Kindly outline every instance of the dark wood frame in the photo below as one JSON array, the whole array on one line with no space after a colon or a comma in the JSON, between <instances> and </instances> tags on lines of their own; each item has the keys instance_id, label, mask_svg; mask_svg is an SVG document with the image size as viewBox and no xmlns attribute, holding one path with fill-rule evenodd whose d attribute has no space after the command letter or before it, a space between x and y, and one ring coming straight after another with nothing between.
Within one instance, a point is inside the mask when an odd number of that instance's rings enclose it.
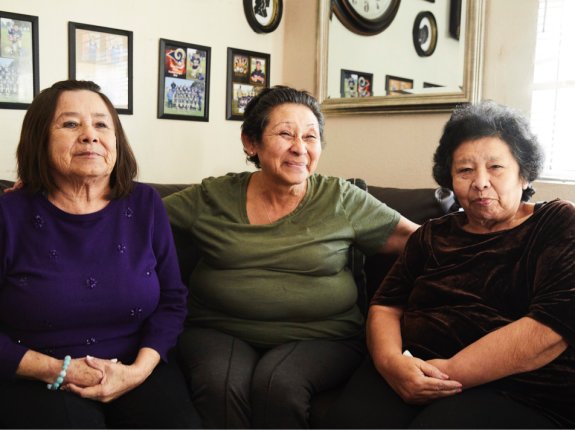
<instances>
[{"instance_id":1,"label":"dark wood frame","mask_svg":"<svg viewBox=\"0 0 575 430\"><path fill-rule=\"evenodd\" d=\"M431 56L435 50L437 45L438 35L437 23L434 16L431 12L427 11L423 11L418 14L415 19L412 31L413 41L414 46L416 51L418 55L424 57ZM420 42L419 38L420 34L420 25L422 21L427 18L430 23L429 35L428 36L431 40L430 45L427 49L423 49Z\"/></svg>"},{"instance_id":2,"label":"dark wood frame","mask_svg":"<svg viewBox=\"0 0 575 430\"><path fill-rule=\"evenodd\" d=\"M164 39L160 39L159 48L159 70L158 93L158 106L157 117L160 119L170 119L200 121L209 121L209 110L211 47ZM203 85L203 92L198 102L204 112L198 115L193 107L198 105L194 103L199 98L186 97L187 100L185 112L189 109L190 113L176 113L172 107L168 105L166 98L169 92L165 92L169 82L170 87L180 85L189 85L189 89L190 93ZM189 58L190 50L195 50L204 61L203 73L200 73L197 77L192 75L189 68ZM170 72L167 62L172 61L176 62L180 59L176 56L183 52L183 73L175 71ZM175 57L174 52L178 52ZM197 85L198 87L192 88Z\"/></svg>"},{"instance_id":3,"label":"dark wood frame","mask_svg":"<svg viewBox=\"0 0 575 430\"><path fill-rule=\"evenodd\" d=\"M392 81L402 82L403 83L407 83L411 85L408 89L412 89L414 81L411 79L395 76L390 75L386 75L385 82L385 86L386 94L388 95L399 94L403 94L408 93L401 90L393 90L392 92L391 87Z\"/></svg>"},{"instance_id":4,"label":"dark wood frame","mask_svg":"<svg viewBox=\"0 0 575 430\"><path fill-rule=\"evenodd\" d=\"M449 25L449 32L450 36L459 41L460 35L461 18L462 8L462 0L450 0Z\"/></svg>"},{"instance_id":5,"label":"dark wood frame","mask_svg":"<svg viewBox=\"0 0 575 430\"><path fill-rule=\"evenodd\" d=\"M269 33L274 31L280 24L283 13L283 0L269 0L271 5L272 15L269 24L263 24L259 22L256 14L259 14L255 9L255 3L259 4L265 7L265 3L264 0L243 0L244 11L247 20L251 28L258 33Z\"/></svg>"},{"instance_id":6,"label":"dark wood frame","mask_svg":"<svg viewBox=\"0 0 575 430\"><path fill-rule=\"evenodd\" d=\"M356 97L368 97L373 96L373 74L371 73L362 72L345 69L341 69L340 74L340 95L342 98L351 97L353 96L346 96L346 89L347 81L351 75L357 75L358 82L361 76L369 80L369 94L365 95L361 95L358 89L358 93Z\"/></svg>"},{"instance_id":7,"label":"dark wood frame","mask_svg":"<svg viewBox=\"0 0 575 430\"><path fill-rule=\"evenodd\" d=\"M0 11L0 20L4 19L29 22L31 31L29 48L31 49L31 70L32 74L29 91L31 95L29 99L23 100L19 100L16 96L16 101L11 100L13 97L6 97L6 101L1 101L5 98L0 95L0 109L20 109L24 110L29 107L33 99L39 91L39 21L37 16L27 15ZM0 44L0 59L2 63L6 60L12 59L14 57L4 57L5 52L2 52L3 44ZM23 74L16 71L17 86L21 84ZM2 30L3 32L8 30Z\"/></svg>"},{"instance_id":8,"label":"dark wood frame","mask_svg":"<svg viewBox=\"0 0 575 430\"><path fill-rule=\"evenodd\" d=\"M92 76L86 76L78 74L78 68L79 62L76 54L78 42L76 39L76 30L81 30L94 33L97 38L97 33L108 35L118 35L126 38L127 52L126 76L125 76L127 88L125 96L127 100L127 105L117 106L115 104L116 109L119 114L133 114L133 32L129 31L91 25L73 22L69 22L68 27L69 63L69 79L94 80ZM104 93L106 93L107 82L95 82L101 86ZM113 54L110 49L110 61L114 62ZM114 103L113 95L106 94ZM102 60L98 59L95 61L99 62Z\"/></svg>"},{"instance_id":9,"label":"dark wood frame","mask_svg":"<svg viewBox=\"0 0 575 430\"><path fill-rule=\"evenodd\" d=\"M349 4L349 0L331 0L332 8L338 18L347 29L357 34L364 35L374 35L383 32L394 20L400 5L400 0L392 0L385 13L376 21L370 21L359 15Z\"/></svg>"},{"instance_id":10,"label":"dark wood frame","mask_svg":"<svg viewBox=\"0 0 575 430\"><path fill-rule=\"evenodd\" d=\"M251 98L264 88L269 88L270 84L270 73L271 69L270 62L270 54L263 53L233 48L227 48L227 74L226 97L226 119L231 120L243 120L243 114L240 109L236 104L247 104ZM265 62L264 76L265 81L262 83L256 83L251 80L252 68L252 64L256 63L258 59ZM247 71L238 72L234 68L234 57L242 58L247 57ZM234 84L240 87L244 85L244 91L248 92L247 96L242 96L241 100L235 98Z\"/></svg>"}]
</instances>

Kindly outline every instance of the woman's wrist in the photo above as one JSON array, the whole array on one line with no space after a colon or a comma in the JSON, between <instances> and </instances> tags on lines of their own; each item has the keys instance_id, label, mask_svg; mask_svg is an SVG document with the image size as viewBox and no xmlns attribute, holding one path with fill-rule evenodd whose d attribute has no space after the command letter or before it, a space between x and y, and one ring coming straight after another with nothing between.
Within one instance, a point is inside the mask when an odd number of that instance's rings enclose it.
<instances>
[{"instance_id":1,"label":"woman's wrist","mask_svg":"<svg viewBox=\"0 0 575 430\"><path fill-rule=\"evenodd\" d=\"M60 362L62 363L57 375L53 380L53 382L47 384L48 390L58 390L64 382L67 372L69 366L71 362L71 357L67 354L64 359Z\"/></svg>"}]
</instances>

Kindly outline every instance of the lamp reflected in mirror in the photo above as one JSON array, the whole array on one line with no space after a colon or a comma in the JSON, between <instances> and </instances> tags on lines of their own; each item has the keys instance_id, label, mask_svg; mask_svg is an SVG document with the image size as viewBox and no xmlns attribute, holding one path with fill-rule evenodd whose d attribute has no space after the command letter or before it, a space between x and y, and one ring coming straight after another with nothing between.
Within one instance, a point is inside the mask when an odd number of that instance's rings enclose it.
<instances>
[{"instance_id":1,"label":"lamp reflected in mirror","mask_svg":"<svg viewBox=\"0 0 575 430\"><path fill-rule=\"evenodd\" d=\"M325 113L392 112L450 111L456 104L476 102L480 97L484 9L484 0L437 0L433 2L416 0L404 0L400 2L392 22L380 33L371 35L360 34L349 30L349 24L344 25L334 10L333 0L319 0L318 75L318 95ZM369 96L360 97L358 91L344 91L344 76L352 70L362 70L356 76L369 77ZM356 83L346 80L346 85L353 87Z\"/></svg>"}]
</instances>

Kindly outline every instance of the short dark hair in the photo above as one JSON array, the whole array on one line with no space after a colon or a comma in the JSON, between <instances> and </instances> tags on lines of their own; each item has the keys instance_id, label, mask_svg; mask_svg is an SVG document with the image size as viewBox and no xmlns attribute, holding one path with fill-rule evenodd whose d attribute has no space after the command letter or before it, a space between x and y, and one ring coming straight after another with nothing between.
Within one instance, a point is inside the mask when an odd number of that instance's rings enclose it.
<instances>
[{"instance_id":1,"label":"short dark hair","mask_svg":"<svg viewBox=\"0 0 575 430\"><path fill-rule=\"evenodd\" d=\"M506 143L519 166L521 177L530 183L538 177L543 167L544 155L537 138L530 128L528 120L518 111L509 107L488 100L475 104L464 105L456 107L444 128L442 137L434 155L433 176L435 180L440 186L453 189L451 171L454 151L464 142L471 141L486 137L497 137ZM523 192L521 200L528 201L535 192L530 184Z\"/></svg>"},{"instance_id":2,"label":"short dark hair","mask_svg":"<svg viewBox=\"0 0 575 430\"><path fill-rule=\"evenodd\" d=\"M309 108L317 118L322 146L324 146L323 132L324 128L324 118L318 100L306 91L302 90L298 90L285 86L278 85L270 88L265 88L248 103L244 112L244 120L241 127L242 133L256 143L261 144L262 134L269 121L269 116L272 110L277 106L288 103L300 104ZM252 156L247 156L248 161L254 163L257 168L261 167L257 154Z\"/></svg>"},{"instance_id":3,"label":"short dark hair","mask_svg":"<svg viewBox=\"0 0 575 430\"><path fill-rule=\"evenodd\" d=\"M133 188L133 183L138 171L136 159L130 147L122 126L117 112L112 103L97 84L91 81L65 80L54 83L51 87L43 90L34 98L26 113L23 121L20 139L17 149L18 177L30 192L45 191L49 193L55 189L48 148L51 126L61 94L66 91L74 91L87 90L98 94L108 108L113 121L115 131L117 156L116 163L111 174L109 199L116 199L127 196Z\"/></svg>"}]
</instances>

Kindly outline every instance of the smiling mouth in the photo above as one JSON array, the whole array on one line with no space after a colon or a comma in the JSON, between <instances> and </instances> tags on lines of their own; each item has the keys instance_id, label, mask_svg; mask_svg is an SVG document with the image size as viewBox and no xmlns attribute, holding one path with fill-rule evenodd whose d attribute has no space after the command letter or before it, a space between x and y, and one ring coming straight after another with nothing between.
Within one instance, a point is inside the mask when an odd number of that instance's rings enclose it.
<instances>
[{"instance_id":1,"label":"smiling mouth","mask_svg":"<svg viewBox=\"0 0 575 430\"><path fill-rule=\"evenodd\" d=\"M291 167L305 167L307 164L304 162L285 162L285 164Z\"/></svg>"}]
</instances>

